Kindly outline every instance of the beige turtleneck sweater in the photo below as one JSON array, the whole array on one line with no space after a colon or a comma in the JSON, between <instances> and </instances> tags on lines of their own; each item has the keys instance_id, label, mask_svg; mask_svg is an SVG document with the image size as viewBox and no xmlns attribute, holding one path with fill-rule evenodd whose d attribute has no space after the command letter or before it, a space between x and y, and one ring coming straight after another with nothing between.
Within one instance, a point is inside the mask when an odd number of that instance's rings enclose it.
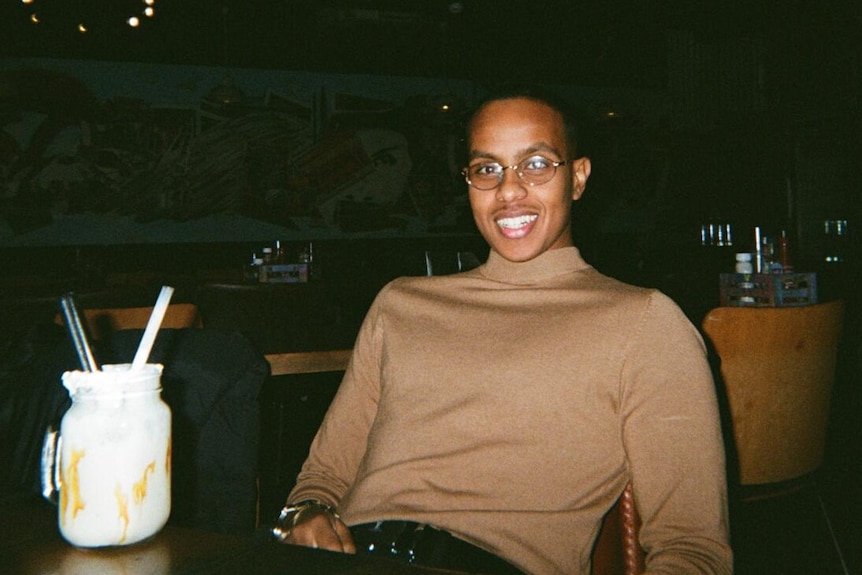
<instances>
[{"instance_id":1,"label":"beige turtleneck sweater","mask_svg":"<svg viewBox=\"0 0 862 575\"><path fill-rule=\"evenodd\" d=\"M657 291L633 287L604 276L584 262L576 248L562 248L524 263L511 263L492 252L487 263L472 271L449 276L400 278L387 285L376 298L359 333L350 366L314 442L289 500L317 498L337 506L343 520L350 525L386 519L403 519L432 524L500 556L533 575L589 573L591 548L602 518L629 480L633 483L649 573L730 573L724 457L714 386L701 337L674 303Z\"/></svg>"}]
</instances>

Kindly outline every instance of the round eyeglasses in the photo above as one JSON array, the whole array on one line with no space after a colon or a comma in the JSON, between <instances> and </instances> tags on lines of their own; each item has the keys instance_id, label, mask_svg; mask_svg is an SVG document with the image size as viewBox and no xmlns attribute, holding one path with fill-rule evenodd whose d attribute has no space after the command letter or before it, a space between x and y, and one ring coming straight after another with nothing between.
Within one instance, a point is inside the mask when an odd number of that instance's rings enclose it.
<instances>
[{"instance_id":1,"label":"round eyeglasses","mask_svg":"<svg viewBox=\"0 0 862 575\"><path fill-rule=\"evenodd\" d=\"M483 162L474 164L464 168L461 172L468 184L479 190L492 190L497 188L502 182L506 169L513 169L523 183L531 186L540 185L548 182L554 178L558 166L567 165L570 160L554 161L542 156L531 156L514 165L504 166L496 162Z\"/></svg>"}]
</instances>

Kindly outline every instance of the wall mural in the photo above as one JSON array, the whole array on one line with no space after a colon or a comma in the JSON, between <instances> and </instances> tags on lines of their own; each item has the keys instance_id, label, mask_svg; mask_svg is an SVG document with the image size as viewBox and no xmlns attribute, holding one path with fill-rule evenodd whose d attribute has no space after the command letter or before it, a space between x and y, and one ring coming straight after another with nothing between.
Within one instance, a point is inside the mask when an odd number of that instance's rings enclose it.
<instances>
[{"instance_id":1,"label":"wall mural","mask_svg":"<svg viewBox=\"0 0 862 575\"><path fill-rule=\"evenodd\" d=\"M458 146L462 119L457 111L443 111L436 95L412 94L398 102L315 87L307 101L267 88L262 97L248 98L228 78L192 105L158 105L141 96L116 95L101 97L90 83L67 71L23 67L0 74L0 245L175 242L336 237L352 234L397 234L473 233L465 187L458 173ZM463 99L452 95L452 101L463 105Z\"/></svg>"}]
</instances>

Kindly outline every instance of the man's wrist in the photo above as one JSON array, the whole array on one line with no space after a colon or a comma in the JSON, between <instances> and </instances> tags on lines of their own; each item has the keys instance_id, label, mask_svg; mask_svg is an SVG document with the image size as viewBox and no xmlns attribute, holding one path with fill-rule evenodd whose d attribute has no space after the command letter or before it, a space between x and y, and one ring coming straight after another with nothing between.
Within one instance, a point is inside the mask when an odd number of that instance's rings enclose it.
<instances>
[{"instance_id":1,"label":"man's wrist","mask_svg":"<svg viewBox=\"0 0 862 575\"><path fill-rule=\"evenodd\" d=\"M312 511L322 511L330 514L336 518L340 517L333 507L320 501L312 499L308 499L295 503L289 503L283 507L271 531L274 538L280 542L284 542L291 534L294 528L299 521L302 515Z\"/></svg>"}]
</instances>

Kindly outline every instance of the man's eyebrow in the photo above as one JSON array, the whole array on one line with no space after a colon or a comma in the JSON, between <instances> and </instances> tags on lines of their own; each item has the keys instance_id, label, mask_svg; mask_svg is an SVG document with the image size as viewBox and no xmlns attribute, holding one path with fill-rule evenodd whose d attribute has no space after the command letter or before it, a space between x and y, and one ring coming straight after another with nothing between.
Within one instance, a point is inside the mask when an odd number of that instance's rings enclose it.
<instances>
[{"instance_id":1,"label":"man's eyebrow","mask_svg":"<svg viewBox=\"0 0 862 575\"><path fill-rule=\"evenodd\" d=\"M554 154L562 158L562 155L556 147L544 142L537 142L516 152L516 158L524 158L539 152L546 152ZM471 150L469 157L470 160L481 158L491 159L502 163L494 153L477 150Z\"/></svg>"},{"instance_id":2,"label":"man's eyebrow","mask_svg":"<svg viewBox=\"0 0 862 575\"><path fill-rule=\"evenodd\" d=\"M488 152L477 150L472 150L469 155L469 160L472 160L480 158L485 159L490 159L496 161L498 161L495 155Z\"/></svg>"}]
</instances>

